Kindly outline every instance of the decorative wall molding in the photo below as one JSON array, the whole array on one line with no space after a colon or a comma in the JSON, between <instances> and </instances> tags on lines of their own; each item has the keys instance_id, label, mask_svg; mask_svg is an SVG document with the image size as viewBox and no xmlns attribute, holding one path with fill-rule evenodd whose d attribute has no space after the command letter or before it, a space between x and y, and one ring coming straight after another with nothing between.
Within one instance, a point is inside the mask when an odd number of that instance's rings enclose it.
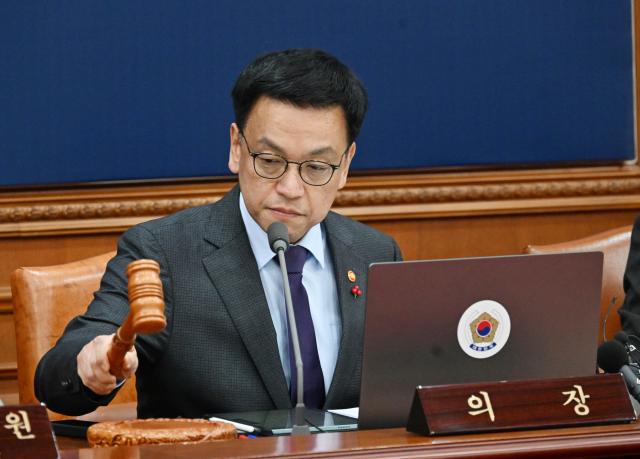
<instances>
[{"instance_id":1,"label":"decorative wall molding","mask_svg":"<svg viewBox=\"0 0 640 459\"><path fill-rule=\"evenodd\" d=\"M162 199L154 200L150 199L123 201L99 202L89 202L73 204L53 204L9 207L0 210L0 223L11 222L45 221L60 220L85 219L105 218L169 214L186 208L205 204L215 201L219 197L211 196L207 198L190 198Z\"/></svg>"},{"instance_id":2,"label":"decorative wall molding","mask_svg":"<svg viewBox=\"0 0 640 459\"><path fill-rule=\"evenodd\" d=\"M341 191L334 204L339 207L344 206L385 205L455 202L489 200L501 200L578 197L583 196L597 196L628 193L640 193L640 178L615 180L607 179L596 180L546 181L527 183L444 186L404 187L376 190Z\"/></svg>"},{"instance_id":3,"label":"decorative wall molding","mask_svg":"<svg viewBox=\"0 0 640 459\"><path fill-rule=\"evenodd\" d=\"M640 168L635 165L556 169L459 172L438 172L415 174L364 175L351 177L345 188L340 191L334 204L334 210L361 220L393 218L429 218L465 216L472 214L494 214L536 212L555 212L602 209L609 205L618 208L640 207ZM234 185L234 181L228 181L109 186L88 186L58 190L0 192L0 237L82 233L101 231L120 231L138 222L218 200Z\"/></svg>"}]
</instances>

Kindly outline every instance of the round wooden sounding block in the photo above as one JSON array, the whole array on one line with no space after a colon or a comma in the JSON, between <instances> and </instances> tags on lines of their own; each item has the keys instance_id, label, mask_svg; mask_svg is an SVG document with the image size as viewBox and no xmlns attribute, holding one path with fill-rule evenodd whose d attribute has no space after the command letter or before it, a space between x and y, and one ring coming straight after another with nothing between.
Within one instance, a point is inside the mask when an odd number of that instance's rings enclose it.
<instances>
[{"instance_id":1,"label":"round wooden sounding block","mask_svg":"<svg viewBox=\"0 0 640 459\"><path fill-rule=\"evenodd\" d=\"M90 444L95 447L129 445L162 444L189 443L197 443L218 440L235 439L237 436L235 427L229 423L199 419L160 419L144 419L97 423L89 427L87 434L87 438Z\"/></svg>"}]
</instances>

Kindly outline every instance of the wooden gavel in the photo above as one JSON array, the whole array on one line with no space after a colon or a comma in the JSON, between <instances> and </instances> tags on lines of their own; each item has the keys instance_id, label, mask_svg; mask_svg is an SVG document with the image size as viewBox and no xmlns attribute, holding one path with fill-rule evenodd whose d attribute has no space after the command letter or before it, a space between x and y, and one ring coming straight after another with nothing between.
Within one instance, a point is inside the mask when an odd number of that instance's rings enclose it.
<instances>
[{"instance_id":1,"label":"wooden gavel","mask_svg":"<svg viewBox=\"0 0 640 459\"><path fill-rule=\"evenodd\" d=\"M147 334L156 333L164 329L166 325L166 320L164 314L164 298L161 280L159 275L160 271L159 265L155 260L141 259L132 262L127 266L128 288L128 296L130 307L130 311L124 323L116 332L107 355L110 367L110 373L119 379L123 379L123 368L125 354L133 347L137 334Z\"/></svg>"}]
</instances>

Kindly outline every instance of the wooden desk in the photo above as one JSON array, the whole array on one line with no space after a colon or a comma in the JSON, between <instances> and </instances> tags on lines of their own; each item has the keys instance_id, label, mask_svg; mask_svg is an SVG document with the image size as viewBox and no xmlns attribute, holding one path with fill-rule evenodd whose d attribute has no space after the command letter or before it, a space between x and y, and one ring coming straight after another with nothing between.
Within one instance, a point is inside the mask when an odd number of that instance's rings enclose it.
<instances>
[{"instance_id":1,"label":"wooden desk","mask_svg":"<svg viewBox=\"0 0 640 459\"><path fill-rule=\"evenodd\" d=\"M320 434L307 437L282 437L260 438L253 440L236 440L190 445L173 445L83 449L82 442L60 437L58 441L62 459L155 459L182 458L187 459L230 457L242 458L261 457L357 457L394 458L402 457L421 458L441 458L468 457L479 458L524 457L528 458L547 457L615 457L640 455L640 423L633 424L514 432L490 434L431 437L425 437L409 433L402 429L392 429Z\"/></svg>"}]
</instances>

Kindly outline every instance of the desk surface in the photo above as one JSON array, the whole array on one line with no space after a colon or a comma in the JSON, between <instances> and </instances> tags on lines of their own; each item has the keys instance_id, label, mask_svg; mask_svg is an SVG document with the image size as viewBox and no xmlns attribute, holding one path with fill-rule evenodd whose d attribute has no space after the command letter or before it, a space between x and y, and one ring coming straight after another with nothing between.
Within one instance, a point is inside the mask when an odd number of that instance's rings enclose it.
<instances>
[{"instance_id":1,"label":"desk surface","mask_svg":"<svg viewBox=\"0 0 640 459\"><path fill-rule=\"evenodd\" d=\"M618 457L626 455L638 455L640 451L640 422L631 424L484 434L431 437L421 436L409 433L402 429L389 429L312 435L308 437L275 437L246 440L233 440L190 445L167 445L86 449L87 442L60 437L58 443L62 459L123 459L206 458L229 457L243 458L258 457L345 457L362 456L381 458L387 457L436 458L468 457L479 458L522 457Z\"/></svg>"}]
</instances>

